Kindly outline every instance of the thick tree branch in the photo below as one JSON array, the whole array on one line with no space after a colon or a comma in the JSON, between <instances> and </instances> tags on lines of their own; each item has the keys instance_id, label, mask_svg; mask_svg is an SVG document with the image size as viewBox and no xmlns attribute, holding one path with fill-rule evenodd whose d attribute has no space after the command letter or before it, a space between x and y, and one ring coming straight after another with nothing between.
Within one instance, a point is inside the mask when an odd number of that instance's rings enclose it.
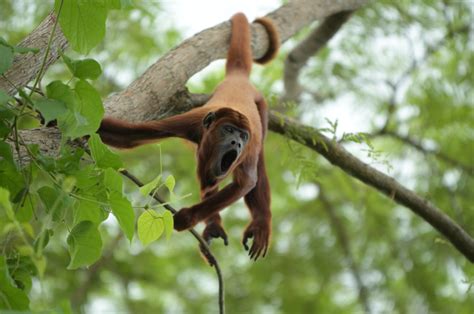
<instances>
[{"instance_id":1,"label":"thick tree branch","mask_svg":"<svg viewBox=\"0 0 474 314\"><path fill-rule=\"evenodd\" d=\"M442 234L470 261L474 264L474 239L458 224L438 208L402 185L394 179L361 161L347 151L344 147L328 138L315 129L301 124L277 113L270 113L269 128L273 131L302 144L319 153L331 163L341 168L342 170L366 184L371 186L383 193L396 202L408 208L421 217L430 224Z\"/></svg>"},{"instance_id":2,"label":"thick tree branch","mask_svg":"<svg viewBox=\"0 0 474 314\"><path fill-rule=\"evenodd\" d=\"M22 47L35 48L41 49L37 54L32 53L22 54L15 57L12 67L4 74L9 81L13 82L14 86L8 82L5 78L0 77L0 90L6 91L10 95L16 94L15 86L20 88L25 86L36 77L43 61L49 39L56 19L54 13L50 13L41 23L38 27L23 40L18 45ZM59 53L67 49L68 43L59 26L56 30L51 44L51 48L45 64L45 69L55 62L59 57Z\"/></svg>"},{"instance_id":3,"label":"thick tree branch","mask_svg":"<svg viewBox=\"0 0 474 314\"><path fill-rule=\"evenodd\" d=\"M327 43L338 31L344 23L348 20L352 13L352 11L342 11L328 17L306 38L297 45L290 53L285 60L284 75L285 96L282 98L287 101L298 101L302 89L298 81L298 77L301 69L306 64L310 57L314 56L318 51L325 47Z\"/></svg>"}]
</instances>

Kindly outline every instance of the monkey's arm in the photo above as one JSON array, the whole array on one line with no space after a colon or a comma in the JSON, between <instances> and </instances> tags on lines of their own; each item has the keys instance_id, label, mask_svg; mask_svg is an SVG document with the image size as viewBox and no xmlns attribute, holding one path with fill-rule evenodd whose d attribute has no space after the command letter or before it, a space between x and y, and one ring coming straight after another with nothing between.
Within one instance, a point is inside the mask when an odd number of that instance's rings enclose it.
<instances>
[{"instance_id":1,"label":"monkey's arm","mask_svg":"<svg viewBox=\"0 0 474 314\"><path fill-rule=\"evenodd\" d=\"M259 156L257 167L258 178L256 186L245 196L244 200L251 213L252 220L244 232L242 241L246 250L249 250L247 243L248 239L253 238L253 243L250 249L249 254L250 258L257 259L260 255L265 256L269 245L271 232L271 212L270 207L271 199L270 186L265 166L264 155L264 145L263 140L265 137L268 124L268 108L264 99L261 95L256 101L260 116L262 125L262 147Z\"/></svg>"},{"instance_id":2,"label":"monkey's arm","mask_svg":"<svg viewBox=\"0 0 474 314\"><path fill-rule=\"evenodd\" d=\"M201 221L206 219L217 213L221 210L230 205L245 195L255 186L257 179L256 164L252 162L253 166L246 167L245 165L241 165L234 170L234 181L221 190L211 195L192 207L181 209L178 213L174 215L174 226L177 231L189 229Z\"/></svg>"},{"instance_id":3,"label":"monkey's arm","mask_svg":"<svg viewBox=\"0 0 474 314\"><path fill-rule=\"evenodd\" d=\"M202 132L202 114L198 111L190 111L186 113L161 120L138 123L133 123L113 118L107 118L103 119L97 132L100 136L103 142L109 145L119 148L131 148L165 138L170 137L178 137L186 139L196 143L200 140Z\"/></svg>"}]
</instances>

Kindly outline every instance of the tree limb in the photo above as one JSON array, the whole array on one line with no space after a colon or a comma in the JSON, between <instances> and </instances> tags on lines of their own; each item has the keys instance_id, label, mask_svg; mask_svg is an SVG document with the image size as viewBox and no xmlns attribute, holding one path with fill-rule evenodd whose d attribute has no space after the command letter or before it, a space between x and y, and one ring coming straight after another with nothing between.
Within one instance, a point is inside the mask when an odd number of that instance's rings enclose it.
<instances>
[{"instance_id":1,"label":"tree limb","mask_svg":"<svg viewBox=\"0 0 474 314\"><path fill-rule=\"evenodd\" d=\"M348 20L352 13L352 11L342 11L328 17L306 38L302 41L290 52L285 61L284 74L284 80L285 94L283 98L286 101L298 101L302 90L301 86L299 85L298 78L301 68L306 64L309 59L325 46L330 39L335 35L344 23Z\"/></svg>"},{"instance_id":2,"label":"tree limb","mask_svg":"<svg viewBox=\"0 0 474 314\"><path fill-rule=\"evenodd\" d=\"M37 48L41 50L37 53L28 53L15 56L12 67L4 74L9 81L13 82L14 86L8 82L5 78L0 77L0 90L6 91L9 95L13 95L17 93L16 87L20 88L24 87L37 76L47 48L49 38L56 20L54 13L52 11L40 24L35 30L19 43L20 47ZM68 43L58 25L51 43L51 48L45 64L45 70L59 58L59 53L67 49Z\"/></svg>"},{"instance_id":3,"label":"tree limb","mask_svg":"<svg viewBox=\"0 0 474 314\"><path fill-rule=\"evenodd\" d=\"M315 129L301 124L280 114L272 112L270 115L269 128L273 131L304 145L311 149L316 151L334 165L340 167L343 171L356 178L362 182L373 187L398 203L408 208L421 217L447 238L454 246L460 252L472 263L474 263L474 239L458 224L443 212L428 201L402 185L394 179L361 161L347 151L344 147L328 138Z\"/></svg>"}]
</instances>

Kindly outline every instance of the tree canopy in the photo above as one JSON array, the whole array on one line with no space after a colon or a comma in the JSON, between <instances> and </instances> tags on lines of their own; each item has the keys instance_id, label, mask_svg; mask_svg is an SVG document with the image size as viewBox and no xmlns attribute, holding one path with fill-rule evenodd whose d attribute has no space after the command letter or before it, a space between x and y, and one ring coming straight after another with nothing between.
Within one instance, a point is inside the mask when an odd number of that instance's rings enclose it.
<instances>
[{"instance_id":1,"label":"tree canopy","mask_svg":"<svg viewBox=\"0 0 474 314\"><path fill-rule=\"evenodd\" d=\"M53 1L3 1L0 8L0 311L39 312L219 313L225 307L229 313L472 313L474 309L474 162L474 75L473 6L463 1L348 1L293 0L269 13L285 42L275 61L263 67L255 66L251 78L271 105L270 128L265 145L266 164L272 191L272 244L268 256L256 262L250 261L240 241L249 216L242 200L221 212L230 239L227 247L219 240L204 248L212 265L199 253L201 225L190 232L174 233L172 212L199 200L194 147L175 138L127 151L116 151L104 145L95 133L104 114L134 121L161 119L203 104L224 76L224 67L206 67L213 61L225 57L230 30L226 15L219 24L187 39L166 14L166 2L118 0L90 1L57 0ZM252 43L255 56L262 56L267 46L265 31L254 24Z\"/></svg>"}]
</instances>

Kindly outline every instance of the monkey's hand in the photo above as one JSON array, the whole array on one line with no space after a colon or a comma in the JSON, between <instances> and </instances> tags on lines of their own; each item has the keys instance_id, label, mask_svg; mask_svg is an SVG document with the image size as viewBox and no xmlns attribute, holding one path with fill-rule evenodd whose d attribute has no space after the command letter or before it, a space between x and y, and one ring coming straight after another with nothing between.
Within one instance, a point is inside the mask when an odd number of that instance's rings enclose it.
<instances>
[{"instance_id":1,"label":"monkey's hand","mask_svg":"<svg viewBox=\"0 0 474 314\"><path fill-rule=\"evenodd\" d=\"M192 228L197 222L193 213L190 208L183 208L179 211L173 216L174 220L174 228L175 230L180 231L186 230Z\"/></svg>"},{"instance_id":2,"label":"monkey's hand","mask_svg":"<svg viewBox=\"0 0 474 314\"><path fill-rule=\"evenodd\" d=\"M260 256L265 257L269 246L271 230L271 225L269 221L265 219L254 219L247 227L243 234L242 242L244 246L245 250L249 251L249 256L256 261ZM249 250L249 248L247 245L247 241L251 238L253 238L253 243Z\"/></svg>"}]
</instances>

